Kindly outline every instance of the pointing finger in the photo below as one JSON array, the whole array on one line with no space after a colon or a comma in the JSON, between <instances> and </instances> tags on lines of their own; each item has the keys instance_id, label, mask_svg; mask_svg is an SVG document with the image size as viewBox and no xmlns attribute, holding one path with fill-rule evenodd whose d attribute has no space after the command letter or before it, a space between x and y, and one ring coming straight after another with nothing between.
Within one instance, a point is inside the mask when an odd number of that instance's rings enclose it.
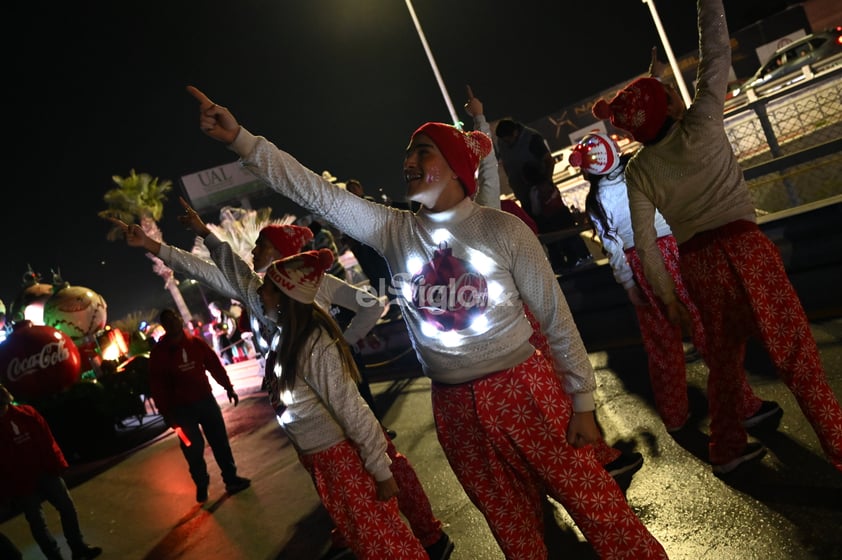
<instances>
[{"instance_id":1,"label":"pointing finger","mask_svg":"<svg viewBox=\"0 0 842 560\"><path fill-rule=\"evenodd\" d=\"M124 229L128 229L128 224L117 218L112 217L110 216L106 216L105 219L109 221L116 226L117 226Z\"/></svg>"},{"instance_id":2,"label":"pointing finger","mask_svg":"<svg viewBox=\"0 0 842 560\"><path fill-rule=\"evenodd\" d=\"M474 93L473 95L472 89L470 85L466 85L466 87L468 99L473 99L474 97Z\"/></svg>"},{"instance_id":3,"label":"pointing finger","mask_svg":"<svg viewBox=\"0 0 842 560\"><path fill-rule=\"evenodd\" d=\"M215 105L206 95L194 86L187 86L187 90L200 104L200 109L203 110L210 108Z\"/></svg>"}]
</instances>

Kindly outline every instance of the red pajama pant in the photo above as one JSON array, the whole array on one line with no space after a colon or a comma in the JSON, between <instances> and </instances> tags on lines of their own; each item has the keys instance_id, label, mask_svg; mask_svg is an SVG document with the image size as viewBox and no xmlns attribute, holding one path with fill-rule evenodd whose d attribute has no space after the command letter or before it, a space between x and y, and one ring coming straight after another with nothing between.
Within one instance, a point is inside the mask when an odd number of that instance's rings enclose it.
<instances>
[{"instance_id":1,"label":"red pajama pant","mask_svg":"<svg viewBox=\"0 0 842 560\"><path fill-rule=\"evenodd\" d=\"M663 548L631 510L618 485L597 460L590 446L578 449L568 445L566 435L572 404L547 358L537 352L522 364L472 382L453 386L433 383L432 400L438 438L451 467L468 496L483 514L506 558L512 560L546 560L548 553L544 541L542 500L547 493L561 503L602 559L662 559L667 557Z\"/></svg>"},{"instance_id":2,"label":"red pajama pant","mask_svg":"<svg viewBox=\"0 0 842 560\"><path fill-rule=\"evenodd\" d=\"M636 282L648 301L649 306L635 306L642 340L648 359L648 370L656 408L667 430L679 428L687 421L689 410L683 336L680 326L672 324L666 316L662 302L654 293L651 286L646 280L642 264L635 248L625 251L627 261L632 270ZM659 238L658 243L666 268L673 280L677 297L688 310L692 323L692 337L694 344L703 357L707 356L700 313L690 298L681 276L678 246L672 235ZM751 416L760 408L762 401L756 397L743 374L742 381L740 407L740 419Z\"/></svg>"},{"instance_id":3,"label":"red pajama pant","mask_svg":"<svg viewBox=\"0 0 842 560\"><path fill-rule=\"evenodd\" d=\"M836 468L842 471L842 409L826 379L819 353L803 308L788 278L777 248L760 230L756 224L745 221L737 221L698 235L680 246L682 275L689 292L701 312L708 354L706 358L709 368L708 396L711 420L710 433L710 461L715 464L727 462L735 458L745 447L747 438L739 413L739 380L743 369L747 339L752 335L760 338L782 380L792 392L805 416L815 431L825 453Z\"/></svg>"},{"instance_id":4,"label":"red pajama pant","mask_svg":"<svg viewBox=\"0 0 842 560\"><path fill-rule=\"evenodd\" d=\"M438 541L442 535L442 523L434 516L429 499L412 465L407 458L396 449L391 439L386 436L388 441L387 453L392 461L390 469L399 487L399 492L397 497L399 509L408 522L411 529L424 547L430 546ZM347 547L347 541L336 528L332 531L333 547Z\"/></svg>"},{"instance_id":5,"label":"red pajama pant","mask_svg":"<svg viewBox=\"0 0 842 560\"><path fill-rule=\"evenodd\" d=\"M348 545L359 560L405 559L410 560L428 560L428 556L422 545L401 518L396 498L383 502L377 500L375 480L365 469L357 447L347 440L319 453L298 456L300 461L310 474L322 502L335 525L347 540Z\"/></svg>"},{"instance_id":6,"label":"red pajama pant","mask_svg":"<svg viewBox=\"0 0 842 560\"><path fill-rule=\"evenodd\" d=\"M549 345L546 338L540 328L540 324L534 316L526 304L524 304L524 312L532 327L533 331L532 335L529 340L530 344L545 356L551 356ZM600 464L607 465L619 458L622 454L621 450L609 446L601 436L600 439L592 445L594 453Z\"/></svg>"}]
</instances>

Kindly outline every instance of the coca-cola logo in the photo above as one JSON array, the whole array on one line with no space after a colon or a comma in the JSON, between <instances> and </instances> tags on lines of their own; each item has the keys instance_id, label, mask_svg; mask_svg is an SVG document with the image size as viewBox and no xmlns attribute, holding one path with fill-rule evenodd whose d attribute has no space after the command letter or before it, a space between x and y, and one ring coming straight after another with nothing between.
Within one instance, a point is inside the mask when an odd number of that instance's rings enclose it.
<instances>
[{"instance_id":1,"label":"coca-cola logo","mask_svg":"<svg viewBox=\"0 0 842 560\"><path fill-rule=\"evenodd\" d=\"M28 375L36 373L40 370L47 369L70 358L70 353L63 339L53 343L47 344L38 352L29 356L21 358L14 357L9 363L6 373L7 378L11 381L16 381Z\"/></svg>"}]
</instances>

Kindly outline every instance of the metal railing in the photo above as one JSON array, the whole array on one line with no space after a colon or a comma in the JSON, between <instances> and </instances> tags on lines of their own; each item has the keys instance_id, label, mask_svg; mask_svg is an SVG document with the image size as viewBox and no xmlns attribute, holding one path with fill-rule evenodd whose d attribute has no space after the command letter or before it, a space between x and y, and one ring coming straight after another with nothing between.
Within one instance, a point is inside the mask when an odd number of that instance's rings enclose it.
<instances>
[{"instance_id":1,"label":"metal railing","mask_svg":"<svg viewBox=\"0 0 842 560\"><path fill-rule=\"evenodd\" d=\"M787 85L771 83L761 91L771 92L750 102L745 95L725 108L725 132L742 167L756 206L761 214L778 212L834 196L842 193L842 65L837 64L820 72L804 72L804 79L794 82L789 77ZM583 208L589 185L580 174L557 184L567 205Z\"/></svg>"},{"instance_id":2,"label":"metal railing","mask_svg":"<svg viewBox=\"0 0 842 560\"><path fill-rule=\"evenodd\" d=\"M842 193L842 86L842 67L837 67L824 74L777 91L726 113L725 123L726 133L743 168L757 208L764 212L774 213L833 196Z\"/></svg>"}]
</instances>

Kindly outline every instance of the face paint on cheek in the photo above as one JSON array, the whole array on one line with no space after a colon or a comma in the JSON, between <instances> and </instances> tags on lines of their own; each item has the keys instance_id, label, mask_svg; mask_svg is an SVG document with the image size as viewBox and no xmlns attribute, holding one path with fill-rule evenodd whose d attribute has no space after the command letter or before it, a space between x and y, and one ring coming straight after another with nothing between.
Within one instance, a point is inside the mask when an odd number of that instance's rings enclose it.
<instances>
[{"instance_id":1,"label":"face paint on cheek","mask_svg":"<svg viewBox=\"0 0 842 560\"><path fill-rule=\"evenodd\" d=\"M425 183L430 184L435 183L441 180L442 174L441 170L438 166L434 166L430 169L425 170L425 175L424 179Z\"/></svg>"}]
</instances>

